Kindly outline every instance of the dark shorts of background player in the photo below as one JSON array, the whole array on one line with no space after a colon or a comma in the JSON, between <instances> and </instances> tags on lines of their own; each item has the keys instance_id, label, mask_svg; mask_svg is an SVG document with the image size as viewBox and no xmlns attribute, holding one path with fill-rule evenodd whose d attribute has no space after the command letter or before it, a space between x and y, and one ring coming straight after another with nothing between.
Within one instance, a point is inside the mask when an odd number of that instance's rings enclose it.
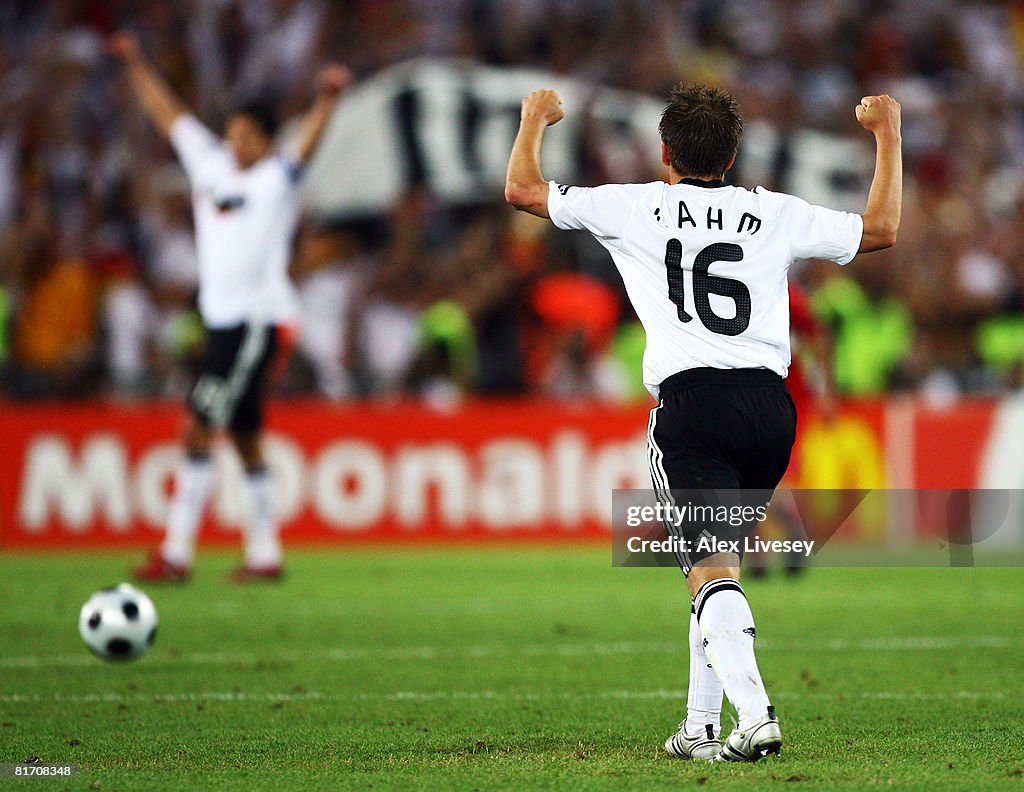
<instances>
[{"instance_id":1,"label":"dark shorts of background player","mask_svg":"<svg viewBox=\"0 0 1024 792\"><path fill-rule=\"evenodd\" d=\"M278 328L273 325L249 323L225 328L207 328L205 349L199 374L187 400L189 409L206 426L214 429L227 428L234 432L251 433L261 429L263 421L263 401L268 369L278 350Z\"/></svg>"},{"instance_id":2,"label":"dark shorts of background player","mask_svg":"<svg viewBox=\"0 0 1024 792\"><path fill-rule=\"evenodd\" d=\"M670 376L660 385L660 404L651 411L648 435L652 478L656 490L707 491L711 503L712 490L759 490L768 498L782 479L789 462L796 431L796 409L781 377L765 369L725 369L695 368ZM665 527L688 540L695 549L699 535L706 531L722 542L740 540L741 556L744 536L751 526L692 524ZM684 573L712 552L692 550L676 556Z\"/></svg>"}]
</instances>

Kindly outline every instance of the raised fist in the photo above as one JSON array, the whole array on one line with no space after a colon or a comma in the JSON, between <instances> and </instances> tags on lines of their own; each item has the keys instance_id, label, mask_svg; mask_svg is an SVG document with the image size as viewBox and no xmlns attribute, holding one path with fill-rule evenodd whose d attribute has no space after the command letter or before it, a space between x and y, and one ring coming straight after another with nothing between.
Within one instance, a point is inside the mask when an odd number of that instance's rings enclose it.
<instances>
[{"instance_id":1,"label":"raised fist","mask_svg":"<svg viewBox=\"0 0 1024 792\"><path fill-rule=\"evenodd\" d=\"M899 103L887 94L877 96L865 96L855 110L857 120L866 129L876 134L887 131L899 132L901 124L901 108Z\"/></svg>"},{"instance_id":2,"label":"raised fist","mask_svg":"<svg viewBox=\"0 0 1024 792\"><path fill-rule=\"evenodd\" d=\"M346 89L354 80L353 74L348 67L337 63L333 63L324 67L321 71L319 77L320 90L324 93L330 95L335 95L340 93Z\"/></svg>"},{"instance_id":3,"label":"raised fist","mask_svg":"<svg viewBox=\"0 0 1024 792\"><path fill-rule=\"evenodd\" d=\"M122 61L126 62L139 55L139 50L138 42L135 36L127 32L121 31L110 35L107 43L110 53Z\"/></svg>"},{"instance_id":4,"label":"raised fist","mask_svg":"<svg viewBox=\"0 0 1024 792\"><path fill-rule=\"evenodd\" d=\"M532 93L523 99L522 104L521 118L525 120L530 118L543 121L547 127L561 120L565 114L561 99L555 90L543 89Z\"/></svg>"}]
</instances>

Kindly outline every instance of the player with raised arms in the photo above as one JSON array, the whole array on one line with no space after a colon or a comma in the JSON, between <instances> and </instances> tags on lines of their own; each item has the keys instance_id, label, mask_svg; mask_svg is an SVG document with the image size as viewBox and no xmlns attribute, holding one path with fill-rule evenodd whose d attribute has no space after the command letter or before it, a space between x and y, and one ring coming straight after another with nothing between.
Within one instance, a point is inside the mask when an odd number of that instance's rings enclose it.
<instances>
[{"instance_id":1,"label":"player with raised arms","mask_svg":"<svg viewBox=\"0 0 1024 792\"><path fill-rule=\"evenodd\" d=\"M540 166L544 130L565 116L560 97L552 90L539 90L523 99L520 126L507 169L506 200L519 209L550 220L560 229L586 229L610 252L648 337L643 364L645 385L659 403L651 411L648 429L651 474L660 498L674 490L774 490L787 468L795 433L796 411L783 383L790 361L787 272L794 259L823 258L845 266L858 254L888 248L896 242L902 202L900 105L887 95L864 97L854 110L858 121L875 136L876 166L864 215L826 209L785 194L725 185L723 178L737 155L743 125L739 108L728 91L704 86L678 85L672 92L660 122L662 160L668 170L667 183L613 184L584 188L546 182ZM691 552L678 556L692 599L687 717L664 745L675 757L750 762L782 749L781 730L758 669L754 649L754 619L739 581L740 554ZM722 743L720 720L723 691L739 713L737 726Z\"/></svg>"},{"instance_id":2,"label":"player with raised arms","mask_svg":"<svg viewBox=\"0 0 1024 792\"><path fill-rule=\"evenodd\" d=\"M228 116L222 141L198 121L141 55L135 38L122 32L111 38L110 50L124 64L135 96L147 116L173 146L191 184L199 264L199 308L206 330L206 346L201 371L188 398L189 418L184 435L185 458L178 471L164 542L147 563L134 571L139 580L184 580L190 573L198 527L214 482L211 443L216 431L227 429L243 463L249 504L243 564L236 574L239 580L276 579L282 574L282 554L271 499L271 481L261 449L263 391L269 365L287 335L297 326L297 299L288 275L291 242L300 211L299 187L302 170L325 130L337 98L353 79L348 69L335 63L322 69L317 97L304 118L293 146L275 149L277 125L272 106L257 100L241 105Z\"/></svg>"}]
</instances>

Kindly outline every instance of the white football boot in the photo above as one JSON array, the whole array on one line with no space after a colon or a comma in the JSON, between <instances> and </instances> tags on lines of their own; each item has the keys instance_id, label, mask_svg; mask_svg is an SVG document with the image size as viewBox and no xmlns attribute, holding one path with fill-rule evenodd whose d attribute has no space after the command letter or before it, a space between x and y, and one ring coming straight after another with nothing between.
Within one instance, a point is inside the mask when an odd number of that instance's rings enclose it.
<instances>
[{"instance_id":1,"label":"white football boot","mask_svg":"<svg viewBox=\"0 0 1024 792\"><path fill-rule=\"evenodd\" d=\"M722 749L722 745L711 724L706 724L704 730L692 735L685 731L685 721L680 723L678 732L667 739L664 745L667 753L680 758L713 761Z\"/></svg>"},{"instance_id":2,"label":"white football boot","mask_svg":"<svg viewBox=\"0 0 1024 792\"><path fill-rule=\"evenodd\" d=\"M713 761L746 762L756 762L767 755L772 754L777 756L781 755L782 740L781 731L772 706L768 706L766 718L758 721L745 730L734 729Z\"/></svg>"}]
</instances>

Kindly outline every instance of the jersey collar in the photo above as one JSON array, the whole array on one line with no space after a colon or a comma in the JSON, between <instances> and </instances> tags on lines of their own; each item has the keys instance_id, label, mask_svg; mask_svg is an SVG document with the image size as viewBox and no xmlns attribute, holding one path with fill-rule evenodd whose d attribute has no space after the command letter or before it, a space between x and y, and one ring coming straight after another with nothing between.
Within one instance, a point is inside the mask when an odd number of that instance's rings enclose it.
<instances>
[{"instance_id":1,"label":"jersey collar","mask_svg":"<svg viewBox=\"0 0 1024 792\"><path fill-rule=\"evenodd\" d=\"M709 188L718 188L726 186L724 181L720 179L708 180L704 180L693 178L683 178L676 184L681 184Z\"/></svg>"}]
</instances>

